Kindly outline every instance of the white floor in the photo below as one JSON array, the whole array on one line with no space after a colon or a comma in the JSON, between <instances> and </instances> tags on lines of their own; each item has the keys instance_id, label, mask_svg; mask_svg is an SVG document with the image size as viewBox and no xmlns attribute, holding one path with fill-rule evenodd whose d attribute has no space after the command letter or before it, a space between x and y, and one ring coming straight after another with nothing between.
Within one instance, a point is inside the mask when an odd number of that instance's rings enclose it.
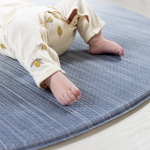
<instances>
[{"instance_id":1,"label":"white floor","mask_svg":"<svg viewBox=\"0 0 150 150\"><path fill-rule=\"evenodd\" d=\"M51 146L42 150L150 150L150 100L148 100L137 108L126 114L116 119L86 133L74 138L64 142Z\"/></svg>"},{"instance_id":2,"label":"white floor","mask_svg":"<svg viewBox=\"0 0 150 150\"><path fill-rule=\"evenodd\" d=\"M99 127L79 136L64 142L42 149L45 150L98 150L150 150L150 100L148 100L135 109L124 115ZM120 6L129 9L138 13L146 16L150 18L150 0L100 0L98 1L102 1Z\"/></svg>"},{"instance_id":3,"label":"white floor","mask_svg":"<svg viewBox=\"0 0 150 150\"><path fill-rule=\"evenodd\" d=\"M141 14L150 18L150 0L98 0L96 1L101 1L112 4L128 9L140 14Z\"/></svg>"}]
</instances>

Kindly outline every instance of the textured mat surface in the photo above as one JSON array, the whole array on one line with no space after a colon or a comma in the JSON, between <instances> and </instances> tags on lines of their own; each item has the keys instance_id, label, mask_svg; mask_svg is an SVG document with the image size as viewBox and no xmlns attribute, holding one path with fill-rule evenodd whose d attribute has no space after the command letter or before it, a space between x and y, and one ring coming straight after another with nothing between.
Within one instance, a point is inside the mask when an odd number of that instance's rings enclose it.
<instances>
[{"instance_id":1,"label":"textured mat surface","mask_svg":"<svg viewBox=\"0 0 150 150\"><path fill-rule=\"evenodd\" d=\"M40 90L35 84L32 78L24 68L15 60L0 55L0 150L9 149L36 149L51 145L71 138L88 131L117 117L125 113L139 105L150 97L150 41L150 19L121 8L104 3L89 1L89 3L103 20L107 23L103 30L103 34L105 38L112 40L120 44L124 48L125 56L121 57L110 55L90 55L88 52L88 46L83 41L77 33L77 35L75 40L71 47L65 54L61 56L61 60L62 68L67 72L66 76L81 90L82 95L82 99L70 106L63 106L59 104L48 90ZM39 1L33 0L38 4L49 5L50 1Z\"/></svg>"}]
</instances>

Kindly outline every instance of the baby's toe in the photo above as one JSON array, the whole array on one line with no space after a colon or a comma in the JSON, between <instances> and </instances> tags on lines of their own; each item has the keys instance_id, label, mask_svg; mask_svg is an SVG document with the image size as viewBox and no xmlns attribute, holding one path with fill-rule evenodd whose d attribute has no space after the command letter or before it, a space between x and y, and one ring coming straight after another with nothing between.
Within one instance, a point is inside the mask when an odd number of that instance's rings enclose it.
<instances>
[{"instance_id":1,"label":"baby's toe","mask_svg":"<svg viewBox=\"0 0 150 150\"><path fill-rule=\"evenodd\" d=\"M69 90L68 94L72 100L71 104L76 101L77 101L77 99L73 92L70 90Z\"/></svg>"},{"instance_id":2,"label":"baby's toe","mask_svg":"<svg viewBox=\"0 0 150 150\"><path fill-rule=\"evenodd\" d=\"M78 101L81 97L81 93L79 89L75 86L74 85L71 89L72 93L73 92L77 99Z\"/></svg>"},{"instance_id":3,"label":"baby's toe","mask_svg":"<svg viewBox=\"0 0 150 150\"><path fill-rule=\"evenodd\" d=\"M64 93L64 101L65 105L69 105L73 103L73 100L72 99L68 94L67 92L65 95Z\"/></svg>"},{"instance_id":4,"label":"baby's toe","mask_svg":"<svg viewBox=\"0 0 150 150\"><path fill-rule=\"evenodd\" d=\"M121 46L121 51L120 55L124 56L122 55L124 55L124 51L122 47Z\"/></svg>"},{"instance_id":5,"label":"baby's toe","mask_svg":"<svg viewBox=\"0 0 150 150\"><path fill-rule=\"evenodd\" d=\"M66 104L67 106L67 103L65 99L64 98L60 98L58 99L57 99L61 104L65 106Z\"/></svg>"},{"instance_id":6,"label":"baby's toe","mask_svg":"<svg viewBox=\"0 0 150 150\"><path fill-rule=\"evenodd\" d=\"M116 55L121 56L125 55L124 54L124 51L122 47L120 45L115 51Z\"/></svg>"}]
</instances>

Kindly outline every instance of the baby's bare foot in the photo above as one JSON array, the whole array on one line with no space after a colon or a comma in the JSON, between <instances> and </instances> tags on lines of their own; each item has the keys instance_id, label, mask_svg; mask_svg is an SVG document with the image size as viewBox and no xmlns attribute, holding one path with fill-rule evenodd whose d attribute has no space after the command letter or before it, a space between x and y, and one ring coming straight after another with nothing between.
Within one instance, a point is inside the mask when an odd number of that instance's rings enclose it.
<instances>
[{"instance_id":1,"label":"baby's bare foot","mask_svg":"<svg viewBox=\"0 0 150 150\"><path fill-rule=\"evenodd\" d=\"M55 73L45 80L46 85L49 86L49 87L57 100L63 105L69 105L73 103L81 98L81 94L79 89L68 79L60 72L59 71Z\"/></svg>"},{"instance_id":2,"label":"baby's bare foot","mask_svg":"<svg viewBox=\"0 0 150 150\"><path fill-rule=\"evenodd\" d=\"M124 53L123 48L121 46L114 42L107 40L102 36L101 32L99 32L99 33L90 39L88 43L89 45L89 52L92 54L99 54L108 53L112 53L116 55L122 55L123 57Z\"/></svg>"}]
</instances>

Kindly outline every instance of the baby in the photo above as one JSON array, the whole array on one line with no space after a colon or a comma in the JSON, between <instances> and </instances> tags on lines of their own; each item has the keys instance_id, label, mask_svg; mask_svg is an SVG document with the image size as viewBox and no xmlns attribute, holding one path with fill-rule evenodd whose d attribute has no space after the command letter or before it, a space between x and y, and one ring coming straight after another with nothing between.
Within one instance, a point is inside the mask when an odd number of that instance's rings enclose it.
<instances>
[{"instance_id":1,"label":"baby","mask_svg":"<svg viewBox=\"0 0 150 150\"><path fill-rule=\"evenodd\" d=\"M69 105L75 102L81 98L80 90L63 74L65 73L61 68L58 55L59 56L62 54L70 47L73 40L75 36L77 30L86 43L89 45L89 53L92 54L112 53L116 55L124 55L123 48L116 43L108 40L103 37L101 31L105 23L98 16L91 7L87 4L85 0L64 0L59 3L54 7L50 6L46 7L42 6L34 6L30 0L13 0L9 4L9 8L5 3L4 8L0 7L1 14L0 15L0 54L2 54L18 60L23 67L29 72L34 79L38 87L43 88L49 87L57 100L63 105Z\"/></svg>"}]
</instances>

